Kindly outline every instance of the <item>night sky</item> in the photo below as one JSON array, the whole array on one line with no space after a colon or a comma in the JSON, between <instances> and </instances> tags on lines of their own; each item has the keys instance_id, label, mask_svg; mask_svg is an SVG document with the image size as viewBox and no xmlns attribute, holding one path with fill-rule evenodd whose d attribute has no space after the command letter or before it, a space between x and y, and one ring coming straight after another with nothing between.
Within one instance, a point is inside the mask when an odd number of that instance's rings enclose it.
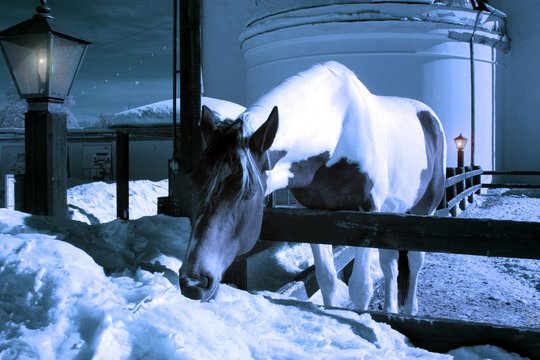
<instances>
[{"instance_id":1,"label":"night sky","mask_svg":"<svg viewBox=\"0 0 540 360\"><path fill-rule=\"evenodd\" d=\"M80 71L71 92L77 105L71 109L81 124L88 124L97 119L100 114L111 115L127 109L131 101L131 108L172 98L172 12L173 2L169 0L99 0L85 1L63 0L51 0L46 3L52 8L52 14L58 23L80 37L93 43L88 49ZM37 0L1 0L0 5L0 31L8 28L32 17L35 12L35 7L41 3ZM0 95L4 96L9 87L14 87L6 64L2 56L0 63Z\"/></svg>"}]
</instances>

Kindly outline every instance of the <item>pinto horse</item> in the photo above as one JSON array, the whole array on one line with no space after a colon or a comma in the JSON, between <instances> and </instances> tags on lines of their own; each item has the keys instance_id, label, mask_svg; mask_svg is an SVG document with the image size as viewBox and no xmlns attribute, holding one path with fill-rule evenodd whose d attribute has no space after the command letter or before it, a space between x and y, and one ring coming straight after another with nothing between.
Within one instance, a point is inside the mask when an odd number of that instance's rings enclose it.
<instances>
[{"instance_id":1,"label":"pinto horse","mask_svg":"<svg viewBox=\"0 0 540 360\"><path fill-rule=\"evenodd\" d=\"M248 252L256 242L261 230L264 196L278 189L288 188L303 206L313 209L352 210L371 212L393 212L431 215L442 198L445 179L446 140L440 121L431 109L418 101L402 98L377 96L370 93L351 70L335 61L317 65L290 78L261 98L235 120L217 122L211 110L203 106L200 126L207 146L200 162L192 174L194 204L190 245L180 272L180 288L186 297L207 301L215 295L224 271L238 255ZM413 314L417 312L416 286L418 273L423 263L424 253L380 249L379 258L385 281L385 312L398 313L398 262L405 265L403 296L399 303L405 313ZM366 309L374 292L369 269L370 249L358 247L355 251L355 261L349 284L350 298L357 309ZM335 306L337 277L330 245L312 245L317 278L325 306Z\"/></svg>"}]
</instances>

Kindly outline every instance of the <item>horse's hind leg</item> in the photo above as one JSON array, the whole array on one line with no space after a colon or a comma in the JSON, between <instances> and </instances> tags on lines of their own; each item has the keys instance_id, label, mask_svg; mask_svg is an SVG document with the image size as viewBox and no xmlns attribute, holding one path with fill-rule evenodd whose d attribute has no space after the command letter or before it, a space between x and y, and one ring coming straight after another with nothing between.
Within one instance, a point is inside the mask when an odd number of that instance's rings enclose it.
<instances>
[{"instance_id":1,"label":"horse's hind leg","mask_svg":"<svg viewBox=\"0 0 540 360\"><path fill-rule=\"evenodd\" d=\"M424 262L425 256L425 252L408 251L408 260L410 272L409 281L409 287L407 297L403 309L404 313L410 315L415 315L418 311L417 288L417 281L420 270Z\"/></svg>"},{"instance_id":2,"label":"horse's hind leg","mask_svg":"<svg viewBox=\"0 0 540 360\"><path fill-rule=\"evenodd\" d=\"M328 307L336 305L336 299L337 275L334 264L332 245L311 244L314 257L316 277L323 298L324 306Z\"/></svg>"},{"instance_id":3,"label":"horse's hind leg","mask_svg":"<svg viewBox=\"0 0 540 360\"><path fill-rule=\"evenodd\" d=\"M384 311L390 313L398 313L398 291L397 284L399 251L395 250L379 249L379 260L382 271L384 275L385 283L385 292Z\"/></svg>"},{"instance_id":4,"label":"horse's hind leg","mask_svg":"<svg viewBox=\"0 0 540 360\"><path fill-rule=\"evenodd\" d=\"M367 310L373 294L373 283L370 271L370 260L372 249L368 248L359 247L355 249L355 258L352 273L349 280L349 296L356 310Z\"/></svg>"}]
</instances>

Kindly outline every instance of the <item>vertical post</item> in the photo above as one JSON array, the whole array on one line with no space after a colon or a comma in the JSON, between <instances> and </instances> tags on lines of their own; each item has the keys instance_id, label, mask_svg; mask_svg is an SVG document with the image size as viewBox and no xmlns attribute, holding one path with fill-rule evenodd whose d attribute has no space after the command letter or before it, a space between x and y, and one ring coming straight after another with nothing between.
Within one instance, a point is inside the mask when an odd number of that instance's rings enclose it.
<instances>
[{"instance_id":1,"label":"vertical post","mask_svg":"<svg viewBox=\"0 0 540 360\"><path fill-rule=\"evenodd\" d=\"M457 156L457 167L461 168L462 167L464 166L464 150L460 149L458 149Z\"/></svg>"},{"instance_id":2,"label":"vertical post","mask_svg":"<svg viewBox=\"0 0 540 360\"><path fill-rule=\"evenodd\" d=\"M478 10L476 17L475 24L471 36L469 44L470 46L470 56L471 96L471 140L471 165L475 165L475 101L476 103L475 94L475 65L474 42L474 37L476 32L483 12Z\"/></svg>"},{"instance_id":3,"label":"vertical post","mask_svg":"<svg viewBox=\"0 0 540 360\"><path fill-rule=\"evenodd\" d=\"M15 210L15 176L12 174L6 174L5 177L5 207L9 210Z\"/></svg>"},{"instance_id":4,"label":"vertical post","mask_svg":"<svg viewBox=\"0 0 540 360\"><path fill-rule=\"evenodd\" d=\"M481 183L481 175L483 174L477 174L479 175L475 175L473 179L473 186L476 185L480 185ZM473 168L473 170L479 170L482 168L478 165L474 165ZM481 190L480 189L476 191L475 194L480 194ZM474 201L474 198L473 199Z\"/></svg>"},{"instance_id":5,"label":"vertical post","mask_svg":"<svg viewBox=\"0 0 540 360\"><path fill-rule=\"evenodd\" d=\"M179 158L177 145L177 103L178 77L179 72L178 55L178 43L179 39L178 28L178 2L181 0L173 0L173 67L172 71L173 81L172 113L173 117L173 159Z\"/></svg>"},{"instance_id":6,"label":"vertical post","mask_svg":"<svg viewBox=\"0 0 540 360\"><path fill-rule=\"evenodd\" d=\"M180 115L180 134L174 138L174 153L169 165L169 210L172 215L190 217L192 207L191 184L190 175L200 158L202 151L202 138L198 125L200 119L201 101L201 0L182 0L179 7L180 69L180 100L181 104ZM176 82L177 73L175 69L174 74ZM176 69L176 54L174 60ZM177 37L175 25L175 38ZM175 4L174 11L178 8Z\"/></svg>"},{"instance_id":7,"label":"vertical post","mask_svg":"<svg viewBox=\"0 0 540 360\"><path fill-rule=\"evenodd\" d=\"M124 220L129 220L129 133L119 132L116 133L116 160L117 194L117 217Z\"/></svg>"},{"instance_id":8,"label":"vertical post","mask_svg":"<svg viewBox=\"0 0 540 360\"><path fill-rule=\"evenodd\" d=\"M472 188L474 184L473 185L473 180L474 180L472 176L466 178L466 189ZM474 200L474 195L472 194L468 196L467 199L468 204L472 204ZM467 177L467 173L471 172L473 170L473 166L466 166L465 169L465 173Z\"/></svg>"},{"instance_id":9,"label":"vertical post","mask_svg":"<svg viewBox=\"0 0 540 360\"><path fill-rule=\"evenodd\" d=\"M25 115L25 151L26 155L25 174L25 211L32 214L52 216L62 218L67 218L67 195L66 170L67 156L66 133L66 114L59 112L50 112L49 109L52 104L44 103L29 104L29 110Z\"/></svg>"},{"instance_id":10,"label":"vertical post","mask_svg":"<svg viewBox=\"0 0 540 360\"><path fill-rule=\"evenodd\" d=\"M456 188L456 184L454 184L446 188L446 196L447 200L451 200L455 198L457 194ZM456 168L447 168L446 173L447 178L453 177L456 173ZM457 215L457 209L455 205L453 208L449 210L449 212L452 217L456 217Z\"/></svg>"},{"instance_id":11,"label":"vertical post","mask_svg":"<svg viewBox=\"0 0 540 360\"><path fill-rule=\"evenodd\" d=\"M459 174L463 174L463 180L459 181L456 185L457 191L457 195L460 195L466 189L465 172L465 168L463 167L459 167L461 168L456 168L456 175ZM465 210L466 208L466 198L464 198L459 202L459 206L461 210Z\"/></svg>"},{"instance_id":12,"label":"vertical post","mask_svg":"<svg viewBox=\"0 0 540 360\"><path fill-rule=\"evenodd\" d=\"M180 96L181 100L180 119L180 147L179 162L180 168L183 172L190 173L199 161L202 150L202 139L198 125L200 120L201 102L201 0L182 0L180 4L180 67L181 71L180 76Z\"/></svg>"}]
</instances>

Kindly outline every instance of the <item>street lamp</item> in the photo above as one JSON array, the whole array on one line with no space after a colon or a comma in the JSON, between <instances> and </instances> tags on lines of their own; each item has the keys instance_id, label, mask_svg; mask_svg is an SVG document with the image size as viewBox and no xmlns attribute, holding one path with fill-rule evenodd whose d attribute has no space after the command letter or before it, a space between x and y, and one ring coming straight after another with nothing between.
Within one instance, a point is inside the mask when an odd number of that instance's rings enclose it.
<instances>
[{"instance_id":1,"label":"street lamp","mask_svg":"<svg viewBox=\"0 0 540 360\"><path fill-rule=\"evenodd\" d=\"M460 134L460 135L454 139L455 144L458 150L457 157L457 166L459 167L463 167L464 165L464 151L463 151L467 143L467 138L463 137L461 133Z\"/></svg>"},{"instance_id":2,"label":"street lamp","mask_svg":"<svg viewBox=\"0 0 540 360\"><path fill-rule=\"evenodd\" d=\"M58 26L45 0L41 0L41 5L36 8L37 13L30 19L0 32L0 46L16 87L21 98L28 102L28 111L25 115L25 149L26 153L25 178L25 203L24 210L30 213L63 217L67 216L66 191L66 168L67 158L66 135L66 114L58 104L62 104L69 94L87 47L91 43L67 33Z\"/></svg>"}]
</instances>

